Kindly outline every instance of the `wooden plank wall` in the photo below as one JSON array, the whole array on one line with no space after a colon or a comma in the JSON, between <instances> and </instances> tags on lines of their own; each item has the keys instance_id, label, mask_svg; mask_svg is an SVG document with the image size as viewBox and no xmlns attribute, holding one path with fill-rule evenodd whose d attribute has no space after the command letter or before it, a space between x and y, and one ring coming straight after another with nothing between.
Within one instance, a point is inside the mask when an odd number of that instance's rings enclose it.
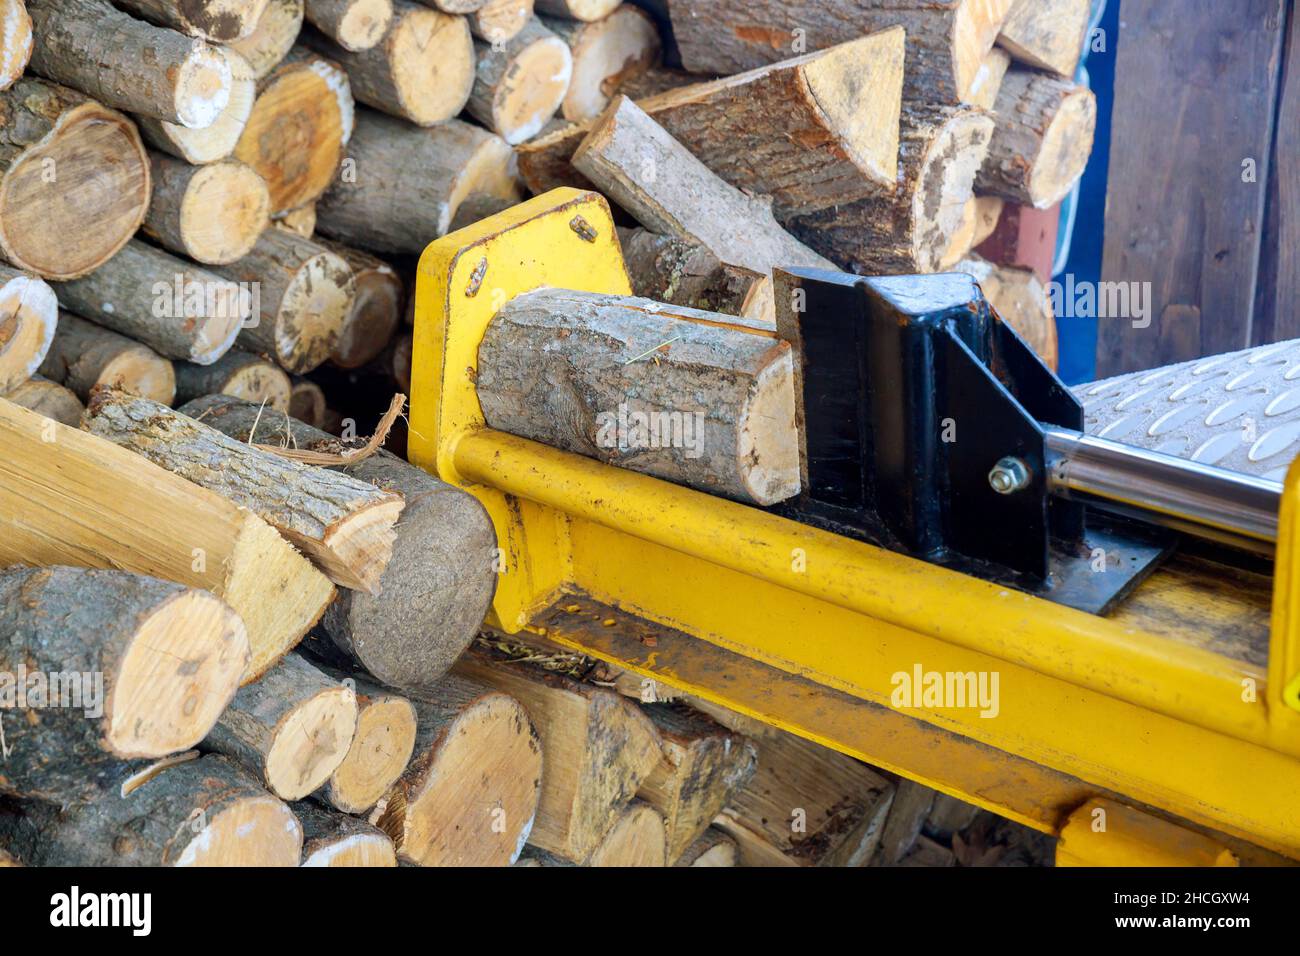
<instances>
[{"instance_id":1,"label":"wooden plank wall","mask_svg":"<svg viewBox=\"0 0 1300 956\"><path fill-rule=\"evenodd\" d=\"M1254 345L1300 337L1300 17L1293 2L1289 15L1268 196L1253 337Z\"/></svg>"},{"instance_id":2,"label":"wooden plank wall","mask_svg":"<svg viewBox=\"0 0 1300 956\"><path fill-rule=\"evenodd\" d=\"M1102 276L1103 282L1151 282L1151 326L1139 329L1130 318L1099 318L1097 378L1247 347L1251 340L1285 23L1288 0L1122 0ZM1255 182L1245 181L1243 163L1254 162Z\"/></svg>"}]
</instances>

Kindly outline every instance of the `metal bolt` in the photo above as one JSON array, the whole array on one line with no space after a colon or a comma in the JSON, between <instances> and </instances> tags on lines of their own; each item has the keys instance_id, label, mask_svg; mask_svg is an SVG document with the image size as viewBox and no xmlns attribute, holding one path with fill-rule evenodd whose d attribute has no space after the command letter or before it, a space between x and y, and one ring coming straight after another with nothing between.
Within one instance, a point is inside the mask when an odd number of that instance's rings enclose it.
<instances>
[{"instance_id":1,"label":"metal bolt","mask_svg":"<svg viewBox=\"0 0 1300 956\"><path fill-rule=\"evenodd\" d=\"M1021 459L1013 457L1005 457L997 462L988 475L989 484L996 493L1004 495L1012 494L1027 487L1030 481L1030 475L1028 467Z\"/></svg>"}]
</instances>

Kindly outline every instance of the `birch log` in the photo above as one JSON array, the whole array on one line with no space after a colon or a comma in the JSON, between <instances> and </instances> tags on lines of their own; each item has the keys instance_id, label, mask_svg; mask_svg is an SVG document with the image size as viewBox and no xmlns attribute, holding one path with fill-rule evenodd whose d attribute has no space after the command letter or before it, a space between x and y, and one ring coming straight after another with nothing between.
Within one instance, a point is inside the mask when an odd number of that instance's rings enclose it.
<instances>
[{"instance_id":1,"label":"birch log","mask_svg":"<svg viewBox=\"0 0 1300 956\"><path fill-rule=\"evenodd\" d=\"M248 64L255 78L261 80L267 77L288 55L302 29L304 18L304 0L268 0L252 33L241 39L233 42L231 46Z\"/></svg>"},{"instance_id":2,"label":"birch log","mask_svg":"<svg viewBox=\"0 0 1300 956\"><path fill-rule=\"evenodd\" d=\"M0 0L0 91L9 87L24 73L33 49L33 38L32 21L26 10L24 0Z\"/></svg>"},{"instance_id":3,"label":"birch log","mask_svg":"<svg viewBox=\"0 0 1300 956\"><path fill-rule=\"evenodd\" d=\"M47 418L72 427L78 427L85 407L78 397L64 386L36 375L9 391L4 393L0 397L19 406L35 412Z\"/></svg>"},{"instance_id":4,"label":"birch log","mask_svg":"<svg viewBox=\"0 0 1300 956\"><path fill-rule=\"evenodd\" d=\"M145 20L166 25L185 34L218 43L226 43L247 37L253 30L268 0L115 0L118 6Z\"/></svg>"},{"instance_id":5,"label":"birch log","mask_svg":"<svg viewBox=\"0 0 1300 956\"><path fill-rule=\"evenodd\" d=\"M1018 61L1039 69L1050 71L1066 79L1074 79L1087 40L1093 5L1090 0L1016 0L998 38L998 44L1006 49Z\"/></svg>"},{"instance_id":6,"label":"birch log","mask_svg":"<svg viewBox=\"0 0 1300 956\"><path fill-rule=\"evenodd\" d=\"M270 410L284 411L288 409L292 394L290 377L275 364L255 354L232 348L215 362L206 366L181 362L175 363L176 393L176 404L188 402L206 395L225 395L251 402Z\"/></svg>"},{"instance_id":7,"label":"birch log","mask_svg":"<svg viewBox=\"0 0 1300 956\"><path fill-rule=\"evenodd\" d=\"M52 288L42 280L0 265L0 395L18 387L32 376L42 364L55 336L58 319L58 303Z\"/></svg>"},{"instance_id":8,"label":"birch log","mask_svg":"<svg viewBox=\"0 0 1300 956\"><path fill-rule=\"evenodd\" d=\"M339 47L348 52L358 52L370 49L380 42L388 31L393 19L393 0L305 0L305 18Z\"/></svg>"},{"instance_id":9,"label":"birch log","mask_svg":"<svg viewBox=\"0 0 1300 956\"><path fill-rule=\"evenodd\" d=\"M270 198L265 182L251 167L231 158L198 167L161 153L151 153L152 201L144 225L145 233L168 249L205 264L229 264L248 254L269 223Z\"/></svg>"},{"instance_id":10,"label":"birch log","mask_svg":"<svg viewBox=\"0 0 1300 956\"><path fill-rule=\"evenodd\" d=\"M299 802L293 806L294 813L303 827L304 838L302 867L397 867L397 862L392 842L382 831L362 820L318 806L309 802Z\"/></svg>"},{"instance_id":11,"label":"birch log","mask_svg":"<svg viewBox=\"0 0 1300 956\"><path fill-rule=\"evenodd\" d=\"M622 83L655 65L661 55L661 43L657 27L649 16L637 7L625 3L607 17L593 23L553 18L540 18L541 22L569 45L573 60L573 75L560 111L565 119L578 122L595 119L606 108L612 95Z\"/></svg>"},{"instance_id":12,"label":"birch log","mask_svg":"<svg viewBox=\"0 0 1300 956\"><path fill-rule=\"evenodd\" d=\"M191 129L180 125L145 117L135 117L144 139L155 148L193 164L213 163L230 156L249 118L256 96L256 80L246 60L232 48L220 47L219 51L229 67L231 75L230 93L226 105L210 125L202 129Z\"/></svg>"},{"instance_id":13,"label":"birch log","mask_svg":"<svg viewBox=\"0 0 1300 956\"><path fill-rule=\"evenodd\" d=\"M60 312L58 326L53 342L39 370L41 375L70 389L84 402L97 386L117 388L165 404L171 404L175 395L175 377L172 363L141 343L68 312Z\"/></svg>"},{"instance_id":14,"label":"birch log","mask_svg":"<svg viewBox=\"0 0 1300 956\"><path fill-rule=\"evenodd\" d=\"M480 41L475 43L477 61L476 74L466 108L470 115L500 135L511 145L520 143L536 135L561 107L572 80L573 60L568 44L533 18L512 38L499 47Z\"/></svg>"}]
</instances>

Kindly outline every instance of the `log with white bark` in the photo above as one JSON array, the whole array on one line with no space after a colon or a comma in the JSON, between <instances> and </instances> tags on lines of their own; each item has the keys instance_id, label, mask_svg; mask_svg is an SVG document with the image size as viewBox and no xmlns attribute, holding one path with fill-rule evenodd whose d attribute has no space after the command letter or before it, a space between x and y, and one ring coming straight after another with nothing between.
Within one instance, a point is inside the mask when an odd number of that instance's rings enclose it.
<instances>
[{"instance_id":1,"label":"log with white bark","mask_svg":"<svg viewBox=\"0 0 1300 956\"><path fill-rule=\"evenodd\" d=\"M210 591L238 612L248 632L251 656L244 680L255 678L313 627L334 595L334 586L273 529L250 511L151 464L141 457L78 429L66 428L16 405L0 401L0 518L0 565L19 563L43 566L58 564L131 571Z\"/></svg>"},{"instance_id":2,"label":"log with white bark","mask_svg":"<svg viewBox=\"0 0 1300 956\"><path fill-rule=\"evenodd\" d=\"M103 327L145 344L162 357L209 365L229 351L250 313L250 300L233 282L135 239L106 264L86 277L55 285L57 295L65 307Z\"/></svg>"},{"instance_id":3,"label":"log with white bark","mask_svg":"<svg viewBox=\"0 0 1300 956\"><path fill-rule=\"evenodd\" d=\"M1057 325L1048 294L1032 269L1009 266L999 266L973 255L956 264L953 270L973 276L1002 320L1012 327L1050 368L1056 368L1059 360Z\"/></svg>"},{"instance_id":4,"label":"log with white bark","mask_svg":"<svg viewBox=\"0 0 1300 956\"><path fill-rule=\"evenodd\" d=\"M1064 198L1083 174L1092 150L1097 117L1096 95L1089 89L1065 80L1028 70L1013 70L1008 74L1000 90L995 109L996 127L985 163L978 174L977 187L980 192L1041 209L1048 209Z\"/></svg>"},{"instance_id":5,"label":"log with white bark","mask_svg":"<svg viewBox=\"0 0 1300 956\"><path fill-rule=\"evenodd\" d=\"M168 26L188 35L219 43L226 43L244 38L253 31L267 0L115 0L116 4L143 19Z\"/></svg>"},{"instance_id":6,"label":"log with white bark","mask_svg":"<svg viewBox=\"0 0 1300 956\"><path fill-rule=\"evenodd\" d=\"M725 265L706 247L695 241L657 234L643 228L619 228L619 234L624 260L634 295L673 305L758 319L765 318L765 307L771 304L771 277L740 267Z\"/></svg>"},{"instance_id":7,"label":"log with white bark","mask_svg":"<svg viewBox=\"0 0 1300 956\"><path fill-rule=\"evenodd\" d=\"M348 151L349 165L317 205L317 230L339 242L389 254L418 254L434 239L446 234L461 202L476 193L518 200L519 194L512 170L512 151L500 137L455 118L425 130L375 111L362 109L357 113L357 127Z\"/></svg>"},{"instance_id":8,"label":"log with white bark","mask_svg":"<svg viewBox=\"0 0 1300 956\"><path fill-rule=\"evenodd\" d=\"M345 51L358 52L372 48L384 38L393 20L393 0L305 0L305 19Z\"/></svg>"},{"instance_id":9,"label":"log with white bark","mask_svg":"<svg viewBox=\"0 0 1300 956\"><path fill-rule=\"evenodd\" d=\"M537 11L554 16L585 21L597 21L610 15L619 5L622 0L536 0Z\"/></svg>"},{"instance_id":10,"label":"log with white bark","mask_svg":"<svg viewBox=\"0 0 1300 956\"><path fill-rule=\"evenodd\" d=\"M227 867L298 866L302 845L302 829L289 807L266 792L251 776L223 757L213 756L165 763L142 772L136 780L128 779L121 790L108 790L91 803L62 809L51 803L23 802L21 816L0 811L0 837L20 848L18 853L29 865L66 867L179 866Z\"/></svg>"},{"instance_id":11,"label":"log with white bark","mask_svg":"<svg viewBox=\"0 0 1300 956\"><path fill-rule=\"evenodd\" d=\"M330 356L330 361L336 366L349 369L362 367L380 355L392 339L400 323L405 301L404 284L391 265L366 253L333 242L321 242L324 246L339 255L351 268L354 279L354 291L339 338Z\"/></svg>"},{"instance_id":12,"label":"log with white bark","mask_svg":"<svg viewBox=\"0 0 1300 956\"><path fill-rule=\"evenodd\" d=\"M99 392L91 399L86 416L87 429L261 516L311 559L337 584L345 587L374 592L391 555L395 523L403 507L402 497L338 472L296 462L229 437L203 423L149 401L119 392Z\"/></svg>"},{"instance_id":13,"label":"log with white bark","mask_svg":"<svg viewBox=\"0 0 1300 956\"><path fill-rule=\"evenodd\" d=\"M32 21L26 10L24 0L0 0L0 90L6 89L20 77L26 67L33 49L33 36Z\"/></svg>"},{"instance_id":14,"label":"log with white bark","mask_svg":"<svg viewBox=\"0 0 1300 956\"><path fill-rule=\"evenodd\" d=\"M104 779L120 761L158 758L193 747L202 740L236 692L250 656L247 632L235 611L210 593L150 577L117 571L56 567L47 569L15 568L0 572L0 672L22 683L16 710L6 710L5 759L0 769L0 793L65 802L88 799L104 785ZM34 674L45 679L33 685Z\"/></svg>"},{"instance_id":15,"label":"log with white bark","mask_svg":"<svg viewBox=\"0 0 1300 956\"><path fill-rule=\"evenodd\" d=\"M307 802L299 802L292 807L304 831L303 867L397 867L397 862L392 842L381 830L362 820Z\"/></svg>"},{"instance_id":16,"label":"log with white bark","mask_svg":"<svg viewBox=\"0 0 1300 956\"><path fill-rule=\"evenodd\" d=\"M486 330L478 353L477 392L486 423L493 428L611 464L745 502L769 506L797 494L800 482L794 415L793 366L789 345L737 318L656 304L642 299L543 288L514 298L499 311Z\"/></svg>"},{"instance_id":17,"label":"log with white bark","mask_svg":"<svg viewBox=\"0 0 1300 956\"><path fill-rule=\"evenodd\" d=\"M205 264L228 264L248 254L269 223L270 197L264 180L252 168L237 160L227 159L199 167L161 153L153 152L150 157L153 183L152 201L144 225L144 232L166 248Z\"/></svg>"},{"instance_id":18,"label":"log with white bark","mask_svg":"<svg viewBox=\"0 0 1300 956\"><path fill-rule=\"evenodd\" d=\"M248 401L272 410L287 411L291 398L291 382L289 376L275 364L255 354L238 349L231 349L215 362L206 366L180 362L175 363L176 391L176 405L207 395L224 395Z\"/></svg>"},{"instance_id":19,"label":"log with white bark","mask_svg":"<svg viewBox=\"0 0 1300 956\"><path fill-rule=\"evenodd\" d=\"M298 49L261 82L251 115L232 155L255 169L267 183L273 216L316 201L338 174L354 124L354 103L346 74L335 63Z\"/></svg>"},{"instance_id":20,"label":"log with white bark","mask_svg":"<svg viewBox=\"0 0 1300 956\"><path fill-rule=\"evenodd\" d=\"M212 267L215 272L255 294L259 311L241 331L237 341L242 348L268 354L287 371L302 374L315 369L327 359L338 342L354 291L354 281L350 267L342 258L317 243L277 228L264 231L250 253L232 264Z\"/></svg>"},{"instance_id":21,"label":"log with white bark","mask_svg":"<svg viewBox=\"0 0 1300 956\"><path fill-rule=\"evenodd\" d=\"M36 375L11 390L0 395L1 398L53 420L72 427L78 426L85 407L76 395L64 386Z\"/></svg>"},{"instance_id":22,"label":"log with white bark","mask_svg":"<svg viewBox=\"0 0 1300 956\"><path fill-rule=\"evenodd\" d=\"M68 312L60 312L57 332L39 371L43 376L70 389L84 402L97 386L118 388L169 405L175 397L175 377L172 363L144 344Z\"/></svg>"},{"instance_id":23,"label":"log with white bark","mask_svg":"<svg viewBox=\"0 0 1300 956\"><path fill-rule=\"evenodd\" d=\"M346 468L346 474L402 495L406 505L397 523L392 557L381 579L378 594L343 590L321 623L334 644L351 659L388 686L414 691L433 686L474 638L487 611L495 585L496 538L493 527L481 505L471 496L383 450ZM336 447L334 437L254 404L216 396L185 405L184 412L239 441L295 445L301 448Z\"/></svg>"},{"instance_id":24,"label":"log with white bark","mask_svg":"<svg viewBox=\"0 0 1300 956\"><path fill-rule=\"evenodd\" d=\"M472 90L466 108L470 115L500 135L511 145L520 143L536 135L561 107L570 85L573 71L573 58L567 43L544 26L534 17L511 39L498 45L477 40L475 47L477 62Z\"/></svg>"},{"instance_id":25,"label":"log with white bark","mask_svg":"<svg viewBox=\"0 0 1300 956\"><path fill-rule=\"evenodd\" d=\"M430 126L458 115L467 103L474 80L476 58L467 18L442 13L406 0L393 0L393 23L379 43L360 52L341 50L320 34L309 31L303 35L307 46L337 62L347 72L352 92L358 101L421 126Z\"/></svg>"},{"instance_id":26,"label":"log with white bark","mask_svg":"<svg viewBox=\"0 0 1300 956\"><path fill-rule=\"evenodd\" d=\"M998 38L998 44L1006 49L1018 61L1037 68L1049 71L1068 79L1074 79L1087 39L1093 5L1091 0L1016 0Z\"/></svg>"},{"instance_id":27,"label":"log with white bark","mask_svg":"<svg viewBox=\"0 0 1300 956\"><path fill-rule=\"evenodd\" d=\"M212 124L228 103L232 79L228 62L214 48L169 29L157 27L118 11L108 0L26 0L38 39L29 64L34 73L80 90L103 104L191 128L204 128Z\"/></svg>"},{"instance_id":28,"label":"log with white bark","mask_svg":"<svg viewBox=\"0 0 1300 956\"><path fill-rule=\"evenodd\" d=\"M572 79L560 111L565 119L578 122L594 119L606 108L612 95L624 81L642 73L657 62L661 53L661 43L657 27L649 16L637 7L623 4L607 17L593 23L546 17L539 18L543 25L562 38L569 45L573 60Z\"/></svg>"},{"instance_id":29,"label":"log with white bark","mask_svg":"<svg viewBox=\"0 0 1300 956\"><path fill-rule=\"evenodd\" d=\"M543 774L543 754L537 731L520 701L477 682L449 674L412 700L417 712L418 727L413 760L397 782L369 814L369 821L390 835L402 862L424 866L507 866L515 861L534 826Z\"/></svg>"},{"instance_id":30,"label":"log with white bark","mask_svg":"<svg viewBox=\"0 0 1300 956\"><path fill-rule=\"evenodd\" d=\"M871 198L789 220L787 224L795 235L843 268L866 275L932 273L941 267L973 192L976 175L985 158L993 131L993 120L984 111L958 107L935 107L908 103L903 110L898 190L893 195Z\"/></svg>"},{"instance_id":31,"label":"log with white bark","mask_svg":"<svg viewBox=\"0 0 1300 956\"><path fill-rule=\"evenodd\" d=\"M473 35L490 43L504 44L517 35L532 17L534 12L534 0L488 0L479 9L467 15Z\"/></svg>"},{"instance_id":32,"label":"log with white bark","mask_svg":"<svg viewBox=\"0 0 1300 956\"><path fill-rule=\"evenodd\" d=\"M231 47L248 63L255 79L260 80L268 76L285 58L292 48L302 29L304 20L304 0L269 0L263 10L252 33L245 37L232 43Z\"/></svg>"},{"instance_id":33,"label":"log with white bark","mask_svg":"<svg viewBox=\"0 0 1300 956\"><path fill-rule=\"evenodd\" d=\"M58 320L58 302L51 287L40 279L0 265L0 394L16 388L34 375L44 360L54 338Z\"/></svg>"},{"instance_id":34,"label":"log with white bark","mask_svg":"<svg viewBox=\"0 0 1300 956\"><path fill-rule=\"evenodd\" d=\"M129 240L144 219L150 196L150 175L147 155L132 121L72 89L32 78L23 78L0 94L0 164L0 255L14 266L46 278L65 279L78 277L102 265Z\"/></svg>"},{"instance_id":35,"label":"log with white bark","mask_svg":"<svg viewBox=\"0 0 1300 956\"><path fill-rule=\"evenodd\" d=\"M146 117L136 117L137 124L146 141L155 148L193 164L211 163L230 157L250 115L256 96L256 79L247 61L231 47L221 47L217 49L229 65L231 76L230 94L225 107L210 125L202 129L194 129Z\"/></svg>"}]
</instances>

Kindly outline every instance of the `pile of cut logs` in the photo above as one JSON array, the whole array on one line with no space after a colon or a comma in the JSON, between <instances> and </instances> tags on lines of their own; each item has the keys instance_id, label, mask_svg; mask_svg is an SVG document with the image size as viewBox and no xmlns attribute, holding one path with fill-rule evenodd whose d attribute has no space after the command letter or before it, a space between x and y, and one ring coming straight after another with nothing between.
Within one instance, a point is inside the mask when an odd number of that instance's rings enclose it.
<instances>
[{"instance_id":1,"label":"pile of cut logs","mask_svg":"<svg viewBox=\"0 0 1300 956\"><path fill-rule=\"evenodd\" d=\"M772 268L794 264L882 275L960 270L976 277L997 309L1050 364L1056 335L1041 279L995 251L1000 219L1059 203L1082 174L1091 150L1096 101L1072 80L1086 40L1089 0L291 0L0 0L0 632L0 865L826 865L951 864L970 819L961 805L837 753L547 645L484 630L500 560L492 524L477 500L403 460L400 392L409 392L414 259L431 240L560 184L596 188L612 200L634 292L676 306L722 312L773 327ZM480 355L480 399L493 425L565 446L515 384L526 378L549 316L599 315L595 304L539 293L493 324ZM715 474L713 491L767 504L790 490ZM734 370L747 359L702 335L698 348Z\"/></svg>"}]
</instances>

